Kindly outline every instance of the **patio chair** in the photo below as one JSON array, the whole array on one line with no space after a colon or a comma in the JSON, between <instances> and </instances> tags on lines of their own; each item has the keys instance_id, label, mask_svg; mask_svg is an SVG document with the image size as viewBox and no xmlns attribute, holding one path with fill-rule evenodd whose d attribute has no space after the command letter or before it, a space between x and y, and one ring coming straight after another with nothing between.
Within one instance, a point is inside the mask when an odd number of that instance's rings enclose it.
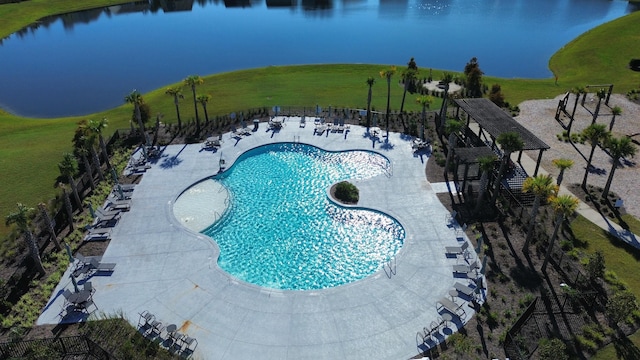
<instances>
[{"instance_id":1,"label":"patio chair","mask_svg":"<svg viewBox=\"0 0 640 360\"><path fill-rule=\"evenodd\" d=\"M181 341L184 346L182 350L183 354L192 354L195 350L197 347L198 343L196 339L185 334ZM193 349L192 347L193 344Z\"/></svg>"},{"instance_id":2,"label":"patio chair","mask_svg":"<svg viewBox=\"0 0 640 360\"><path fill-rule=\"evenodd\" d=\"M459 292L469 297L472 297L475 291L475 289L461 283L457 282L454 284L454 288Z\"/></svg>"},{"instance_id":3,"label":"patio chair","mask_svg":"<svg viewBox=\"0 0 640 360\"><path fill-rule=\"evenodd\" d=\"M436 308L439 311L445 309L453 315L455 315L462 319L466 316L466 314L463 307L453 301L448 299L449 298L444 297L437 301ZM440 305L439 307L437 306Z\"/></svg>"},{"instance_id":4,"label":"patio chair","mask_svg":"<svg viewBox=\"0 0 640 360\"><path fill-rule=\"evenodd\" d=\"M469 243L465 241L462 245L458 246L446 246L446 253L449 254L457 255L464 254L464 253L467 249L469 245Z\"/></svg>"},{"instance_id":5,"label":"patio chair","mask_svg":"<svg viewBox=\"0 0 640 360\"><path fill-rule=\"evenodd\" d=\"M91 297L90 299L80 305L80 309L87 312L87 314L91 314L94 311L99 309ZM91 311L89 311L89 307L91 307L91 306L95 307L95 310Z\"/></svg>"},{"instance_id":6,"label":"patio chair","mask_svg":"<svg viewBox=\"0 0 640 360\"><path fill-rule=\"evenodd\" d=\"M92 282L90 281L86 281L83 286L84 290L90 292L92 294L94 294L96 290L92 285Z\"/></svg>"},{"instance_id":7,"label":"patio chair","mask_svg":"<svg viewBox=\"0 0 640 360\"><path fill-rule=\"evenodd\" d=\"M139 316L138 328L143 328L151 325L151 323L155 320L155 316L147 310L142 311L144 312L139 313L140 318Z\"/></svg>"},{"instance_id":8,"label":"patio chair","mask_svg":"<svg viewBox=\"0 0 640 360\"><path fill-rule=\"evenodd\" d=\"M98 232L94 233L90 232L82 239L86 242L91 241L103 241L110 240L111 238L111 229L113 228L104 228L104 229L109 231L102 232Z\"/></svg>"}]
</instances>

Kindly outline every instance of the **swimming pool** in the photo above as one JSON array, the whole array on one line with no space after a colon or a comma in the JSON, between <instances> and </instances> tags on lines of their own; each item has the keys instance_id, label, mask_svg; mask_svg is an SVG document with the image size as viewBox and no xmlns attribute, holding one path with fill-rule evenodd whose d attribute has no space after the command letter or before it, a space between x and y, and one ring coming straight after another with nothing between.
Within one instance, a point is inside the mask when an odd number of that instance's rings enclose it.
<instances>
[{"instance_id":1,"label":"swimming pool","mask_svg":"<svg viewBox=\"0 0 640 360\"><path fill-rule=\"evenodd\" d=\"M259 147L242 154L229 170L213 177L212 181L217 181L224 185L231 195L229 205L222 218L202 232L215 240L220 248L219 267L241 280L268 288L298 290L319 289L338 286L364 278L376 272L399 251L403 244L405 233L401 225L393 218L380 212L358 208L346 208L332 203L327 196L327 189L333 184L344 179L359 180L377 176L386 176L390 170L390 162L381 154L365 151L328 152L312 146L292 143L279 143Z\"/></svg>"}]
</instances>

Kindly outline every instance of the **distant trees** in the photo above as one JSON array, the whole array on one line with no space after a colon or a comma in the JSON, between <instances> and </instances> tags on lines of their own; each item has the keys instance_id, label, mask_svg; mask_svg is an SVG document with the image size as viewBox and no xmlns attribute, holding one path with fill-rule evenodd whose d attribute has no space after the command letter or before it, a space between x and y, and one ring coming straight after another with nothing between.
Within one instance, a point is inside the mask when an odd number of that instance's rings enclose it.
<instances>
[{"instance_id":1,"label":"distant trees","mask_svg":"<svg viewBox=\"0 0 640 360\"><path fill-rule=\"evenodd\" d=\"M505 105L504 96L502 92L501 91L501 86L498 84L494 84L491 88L489 95L489 99L495 104L500 107L504 107Z\"/></svg>"},{"instance_id":2,"label":"distant trees","mask_svg":"<svg viewBox=\"0 0 640 360\"><path fill-rule=\"evenodd\" d=\"M473 57L465 66L464 70L464 74L466 77L466 84L467 96L474 98L478 98L482 97L482 77L484 73L480 69L477 58Z\"/></svg>"}]
</instances>

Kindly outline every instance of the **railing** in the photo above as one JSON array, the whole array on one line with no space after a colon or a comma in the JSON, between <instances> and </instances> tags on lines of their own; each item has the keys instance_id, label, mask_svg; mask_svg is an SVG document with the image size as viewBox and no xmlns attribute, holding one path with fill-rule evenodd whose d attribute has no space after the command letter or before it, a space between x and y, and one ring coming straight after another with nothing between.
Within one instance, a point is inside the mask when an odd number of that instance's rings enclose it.
<instances>
[{"instance_id":1,"label":"railing","mask_svg":"<svg viewBox=\"0 0 640 360\"><path fill-rule=\"evenodd\" d=\"M6 343L0 343L0 359L26 358L30 358L37 355L38 358L60 359L72 355L83 355L85 359L107 360L115 358L106 351L85 336L75 336L71 337L48 338Z\"/></svg>"}]
</instances>

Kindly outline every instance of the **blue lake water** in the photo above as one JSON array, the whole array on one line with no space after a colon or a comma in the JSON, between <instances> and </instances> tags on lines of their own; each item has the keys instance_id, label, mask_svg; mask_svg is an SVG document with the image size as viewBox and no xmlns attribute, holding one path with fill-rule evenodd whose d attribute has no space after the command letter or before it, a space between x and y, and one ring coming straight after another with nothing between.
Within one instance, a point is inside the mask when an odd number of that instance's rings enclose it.
<instances>
[{"instance_id":1,"label":"blue lake water","mask_svg":"<svg viewBox=\"0 0 640 360\"><path fill-rule=\"evenodd\" d=\"M363 209L348 209L334 204L328 200L326 191L335 182L347 179L364 179L376 176L386 176L390 165L388 159L376 153L362 151L328 152L308 145L280 143L264 146L251 150L241 156L231 169L215 177L233 194L230 206L221 219L202 233L213 237L220 249L219 267L243 281L270 288L296 290L319 289L338 286L364 278L380 270L402 247L405 235L404 229L396 220L382 213Z\"/></svg>"},{"instance_id":2,"label":"blue lake water","mask_svg":"<svg viewBox=\"0 0 640 360\"><path fill-rule=\"evenodd\" d=\"M0 106L14 113L27 116L50 117L86 114L122 105L124 96L134 88L144 92L179 81L191 74L201 75L273 65L325 63L354 63L405 64L414 56L419 67L461 71L470 58L477 57L481 68L488 75L506 77L544 78L552 76L547 66L550 56L564 45L587 30L636 10L638 6L619 0L296 0L154 1L156 0L77 13L43 20L39 25L4 39L0 48Z\"/></svg>"}]
</instances>

